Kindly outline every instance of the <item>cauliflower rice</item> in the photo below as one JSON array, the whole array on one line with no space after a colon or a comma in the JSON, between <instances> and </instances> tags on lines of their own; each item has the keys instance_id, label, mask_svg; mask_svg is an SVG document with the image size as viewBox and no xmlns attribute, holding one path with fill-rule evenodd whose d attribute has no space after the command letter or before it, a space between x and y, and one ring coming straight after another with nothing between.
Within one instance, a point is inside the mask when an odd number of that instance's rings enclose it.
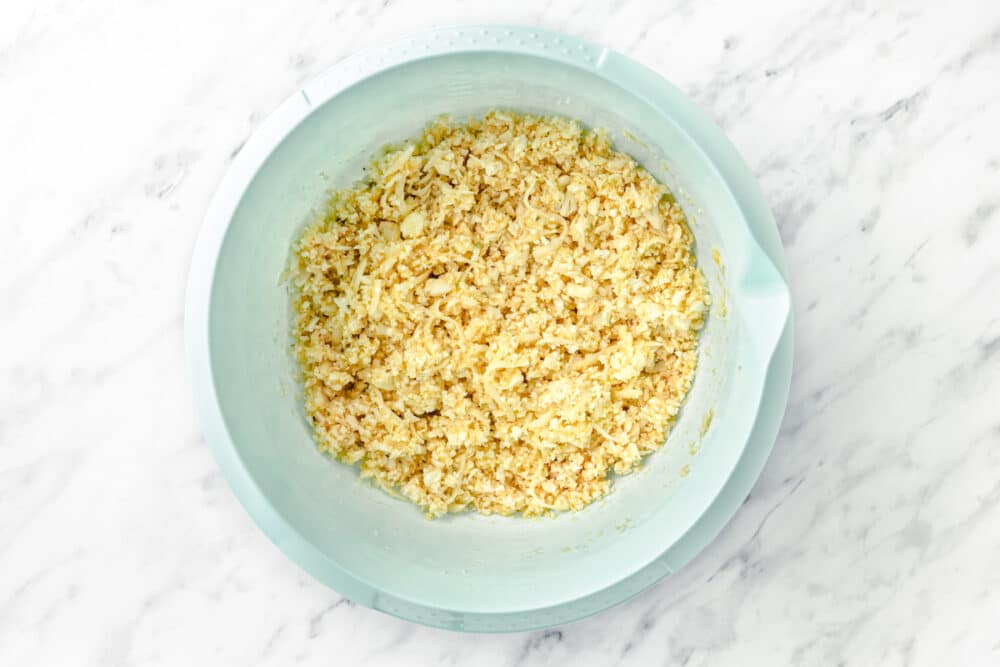
<instances>
[{"instance_id":1,"label":"cauliflower rice","mask_svg":"<svg viewBox=\"0 0 1000 667\"><path fill-rule=\"evenodd\" d=\"M291 272L296 307L294 346L303 373L305 410L320 448L345 462L359 463L362 475L422 506L430 516L471 508L483 513L537 515L553 510L578 509L610 491L609 472L628 473L663 443L694 377L699 333L710 299L682 212L667 189L628 156L613 150L607 137L570 120L495 112L463 125L439 119L416 141L389 149L369 167L366 181L333 195L323 216L305 230L295 246Z\"/></svg>"}]
</instances>

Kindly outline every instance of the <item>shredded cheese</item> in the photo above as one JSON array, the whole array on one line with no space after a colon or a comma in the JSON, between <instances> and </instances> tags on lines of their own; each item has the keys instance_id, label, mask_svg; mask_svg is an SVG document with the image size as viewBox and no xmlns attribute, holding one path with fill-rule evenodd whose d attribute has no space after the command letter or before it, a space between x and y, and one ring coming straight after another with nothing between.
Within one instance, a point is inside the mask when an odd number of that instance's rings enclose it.
<instances>
[{"instance_id":1,"label":"shredded cheese","mask_svg":"<svg viewBox=\"0 0 1000 667\"><path fill-rule=\"evenodd\" d=\"M671 194L628 156L614 151L604 133L585 130L571 120L493 112L463 125L443 119L430 125L418 140L386 152L372 164L367 181L333 195L327 210L296 241L291 274L296 297L295 348L303 372L305 409L320 448L347 462L358 462L363 475L421 505L430 516L471 508L484 513L536 515L555 510L578 509L609 491L609 472L626 473L664 442L695 372L698 335L711 298L692 251L693 239Z\"/></svg>"}]
</instances>

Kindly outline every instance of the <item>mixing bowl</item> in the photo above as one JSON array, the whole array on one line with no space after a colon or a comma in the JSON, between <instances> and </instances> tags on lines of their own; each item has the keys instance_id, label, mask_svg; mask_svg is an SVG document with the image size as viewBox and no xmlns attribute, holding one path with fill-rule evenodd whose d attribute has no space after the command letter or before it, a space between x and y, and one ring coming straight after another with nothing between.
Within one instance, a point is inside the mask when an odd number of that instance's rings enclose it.
<instances>
[{"instance_id":1,"label":"mixing bowl","mask_svg":"<svg viewBox=\"0 0 1000 667\"><path fill-rule=\"evenodd\" d=\"M186 314L187 345L192 362L195 396L205 436L233 490L262 530L304 570L359 603L424 624L477 631L519 630L572 621L626 599L682 565L716 534L746 495L771 446L787 396L791 350L790 299L774 222L748 169L719 130L687 99L653 72L608 49L564 35L528 28L487 26L441 29L351 57L296 93L267 120L236 156L208 211L192 262ZM687 215L715 302L703 333L695 383L664 448L646 459L641 470L615 480L612 494L581 511L540 519L463 514L430 521L417 508L359 480L357 469L330 460L317 450L301 408L296 365L290 353L289 290L283 278L292 242L331 189L351 185L379 146L411 136L440 113L462 118L498 108L571 117L609 131L617 148L631 154L674 192Z\"/></svg>"}]
</instances>

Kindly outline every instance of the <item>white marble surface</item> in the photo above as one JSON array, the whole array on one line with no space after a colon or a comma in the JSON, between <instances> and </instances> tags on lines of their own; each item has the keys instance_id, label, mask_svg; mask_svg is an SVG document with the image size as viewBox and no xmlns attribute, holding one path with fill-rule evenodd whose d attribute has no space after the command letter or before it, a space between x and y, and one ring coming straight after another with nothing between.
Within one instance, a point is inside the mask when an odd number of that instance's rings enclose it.
<instances>
[{"instance_id":1,"label":"white marble surface","mask_svg":"<svg viewBox=\"0 0 1000 667\"><path fill-rule=\"evenodd\" d=\"M0 568L0 665L392 665L882 665L1000 665L1000 2L614 2L274 2L93 2L4 0L0 5ZM608 44L659 70L691 95L725 128L758 176L779 221L794 282L798 356L788 413L772 457L749 500L716 542L682 572L624 606L574 625L545 632L475 637L422 628L352 605L299 571L257 530L221 478L195 423L182 343L181 316L186 271L201 215L230 158L264 116L301 84L354 49L422 27L472 21L521 22L561 29Z\"/></svg>"}]
</instances>

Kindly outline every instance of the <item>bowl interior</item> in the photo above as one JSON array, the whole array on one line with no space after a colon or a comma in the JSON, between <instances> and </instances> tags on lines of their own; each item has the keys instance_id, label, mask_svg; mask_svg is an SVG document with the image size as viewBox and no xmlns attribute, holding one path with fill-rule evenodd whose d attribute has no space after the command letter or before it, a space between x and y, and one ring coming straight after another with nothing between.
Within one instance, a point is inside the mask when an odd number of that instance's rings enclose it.
<instances>
[{"instance_id":1,"label":"bowl interior","mask_svg":"<svg viewBox=\"0 0 1000 667\"><path fill-rule=\"evenodd\" d=\"M761 320L781 316L772 297L785 287L753 242L739 207L716 168L668 113L590 70L539 57L495 52L468 52L424 58L382 71L330 97L319 85L302 92L309 113L277 143L241 197L221 246L212 285L209 320L211 367L219 406L241 463L281 520L320 552L324 560L310 569L341 568L376 591L429 607L462 612L508 612L552 606L604 589L646 565L679 539L708 507L731 473L753 425L767 363L781 327ZM617 148L632 155L677 195L696 237L697 253L716 302L703 333L696 380L681 415L662 450L649 457L638 472L615 480L613 494L580 512L533 520L464 514L430 521L414 506L358 480L357 469L333 462L317 451L300 406L295 363L290 354L289 291L283 279L292 242L331 189L350 185L380 145L412 136L439 113L461 118L497 107L568 116L609 131ZM769 343L761 327L777 330ZM723 262L712 261L716 249Z\"/></svg>"}]
</instances>

